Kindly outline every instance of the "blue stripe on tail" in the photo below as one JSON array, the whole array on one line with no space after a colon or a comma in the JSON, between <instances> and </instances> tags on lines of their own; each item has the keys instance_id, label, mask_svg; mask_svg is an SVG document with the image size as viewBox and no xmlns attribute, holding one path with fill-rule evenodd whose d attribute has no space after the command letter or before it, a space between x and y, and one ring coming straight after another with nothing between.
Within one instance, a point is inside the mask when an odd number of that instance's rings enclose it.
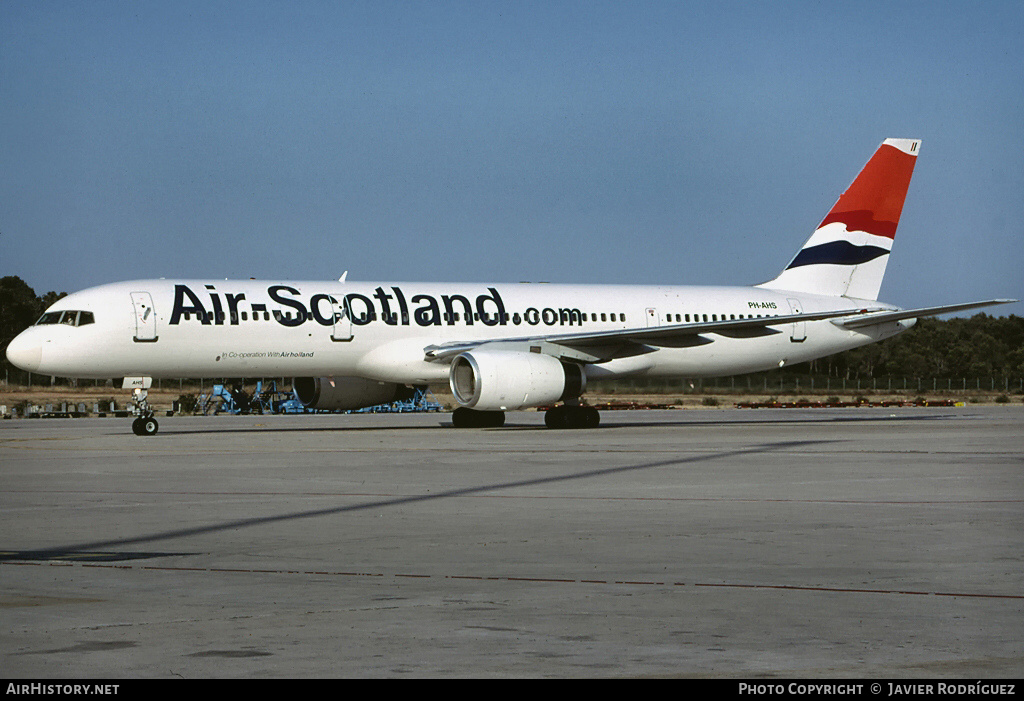
<instances>
[{"instance_id":1,"label":"blue stripe on tail","mask_svg":"<svg viewBox=\"0 0 1024 701\"><path fill-rule=\"evenodd\" d=\"M875 246L857 246L847 241L835 241L802 249L787 269L816 264L856 265L870 261L889 253L886 249Z\"/></svg>"}]
</instances>

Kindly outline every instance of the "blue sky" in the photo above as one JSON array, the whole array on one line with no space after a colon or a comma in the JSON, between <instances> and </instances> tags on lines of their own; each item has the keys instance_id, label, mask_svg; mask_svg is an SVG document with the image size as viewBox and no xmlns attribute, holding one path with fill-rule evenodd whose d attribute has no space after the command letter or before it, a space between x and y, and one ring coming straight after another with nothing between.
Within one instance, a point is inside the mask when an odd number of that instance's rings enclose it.
<instances>
[{"instance_id":1,"label":"blue sky","mask_svg":"<svg viewBox=\"0 0 1024 701\"><path fill-rule=\"evenodd\" d=\"M880 297L905 307L1024 295L1024 37L1024 2L478 2L39 1L5 0L0 9L0 275L17 274L39 293L144 277L336 279L387 281L533 281L679 284L754 284L774 277L785 265L885 137L921 138L924 142ZM1024 314L1020 303L993 312Z\"/></svg>"}]
</instances>

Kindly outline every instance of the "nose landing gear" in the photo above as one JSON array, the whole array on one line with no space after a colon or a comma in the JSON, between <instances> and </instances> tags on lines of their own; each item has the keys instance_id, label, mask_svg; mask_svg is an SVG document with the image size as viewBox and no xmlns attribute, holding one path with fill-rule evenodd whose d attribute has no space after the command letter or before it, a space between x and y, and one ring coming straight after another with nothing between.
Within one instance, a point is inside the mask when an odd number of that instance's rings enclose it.
<instances>
[{"instance_id":1,"label":"nose landing gear","mask_svg":"<svg viewBox=\"0 0 1024 701\"><path fill-rule=\"evenodd\" d=\"M135 406L135 412L140 415L132 422L132 430L135 435L142 436L151 436L156 434L159 428L159 424L154 417L154 413L147 400L147 389L137 387L133 389L133 395L132 400Z\"/></svg>"}]
</instances>

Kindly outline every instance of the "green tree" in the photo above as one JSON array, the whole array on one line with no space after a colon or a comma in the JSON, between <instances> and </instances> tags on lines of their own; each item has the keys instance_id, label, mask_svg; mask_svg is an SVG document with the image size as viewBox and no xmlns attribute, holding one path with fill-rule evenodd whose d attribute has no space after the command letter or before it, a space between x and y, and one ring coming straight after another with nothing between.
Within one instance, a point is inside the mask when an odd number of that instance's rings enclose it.
<instances>
[{"instance_id":1,"label":"green tree","mask_svg":"<svg viewBox=\"0 0 1024 701\"><path fill-rule=\"evenodd\" d=\"M33 289L17 276L7 276L0 279L0 341L5 347L13 337L33 323L40 313L40 302Z\"/></svg>"},{"instance_id":2,"label":"green tree","mask_svg":"<svg viewBox=\"0 0 1024 701\"><path fill-rule=\"evenodd\" d=\"M13 338L36 321L44 309L67 294L64 292L58 293L51 291L39 299L31 287L17 276L6 276L0 279L0 370L6 371L11 368L6 358L6 348Z\"/></svg>"}]
</instances>

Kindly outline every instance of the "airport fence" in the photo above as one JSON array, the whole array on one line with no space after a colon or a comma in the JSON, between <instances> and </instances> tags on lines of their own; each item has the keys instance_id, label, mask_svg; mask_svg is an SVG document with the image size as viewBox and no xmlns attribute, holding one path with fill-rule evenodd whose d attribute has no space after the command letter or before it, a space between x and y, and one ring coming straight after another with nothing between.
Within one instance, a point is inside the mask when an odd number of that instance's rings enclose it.
<instances>
[{"instance_id":1,"label":"airport fence","mask_svg":"<svg viewBox=\"0 0 1024 701\"><path fill-rule=\"evenodd\" d=\"M591 381L587 391L611 394L643 393L658 394L805 394L914 393L920 394L993 393L1010 396L1024 395L1024 376L931 377L879 376L839 377L779 370L769 372L712 378L664 379L642 377ZM79 380L34 374L10 368L4 374L3 383L10 391L19 388L107 388L112 392L121 391L120 377L109 380ZM256 386L257 379L238 380L231 378L179 378L175 379L154 379L153 390L200 394L211 389L214 384ZM269 380L275 380L281 388L290 387L292 378L261 378L264 384Z\"/></svg>"},{"instance_id":2,"label":"airport fence","mask_svg":"<svg viewBox=\"0 0 1024 701\"><path fill-rule=\"evenodd\" d=\"M29 373L15 369L5 370L0 387L6 387L12 390L16 388L42 388L53 387L82 389L105 388L113 392L121 391L122 378L100 379L83 379L67 378ZM159 391L203 392L211 390L215 384L239 384L245 387L255 386L259 381L265 384L268 380L277 381L282 386L291 386L292 378L272 377L268 378L248 378L241 380L230 378L189 378L153 379L152 389Z\"/></svg>"},{"instance_id":3,"label":"airport fence","mask_svg":"<svg viewBox=\"0 0 1024 701\"><path fill-rule=\"evenodd\" d=\"M916 377L894 376L858 377L834 377L808 374L773 372L726 377L664 380L648 378L628 378L616 381L596 381L588 384L588 391L609 393L694 394L813 394L817 395L877 393L922 394L992 393L1007 396L1024 395L1024 377Z\"/></svg>"}]
</instances>

